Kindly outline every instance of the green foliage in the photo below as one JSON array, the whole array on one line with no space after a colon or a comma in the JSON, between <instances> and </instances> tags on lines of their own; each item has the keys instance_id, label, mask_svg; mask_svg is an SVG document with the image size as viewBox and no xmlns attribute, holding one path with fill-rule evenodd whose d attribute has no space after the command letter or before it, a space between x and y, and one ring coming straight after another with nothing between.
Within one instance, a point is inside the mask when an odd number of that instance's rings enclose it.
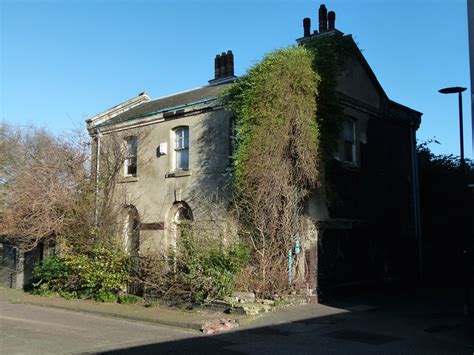
<instances>
[{"instance_id":1,"label":"green foliage","mask_svg":"<svg viewBox=\"0 0 474 355\"><path fill-rule=\"evenodd\" d=\"M64 298L68 300L77 299L81 297L77 291L60 291L59 294L62 298Z\"/></svg>"},{"instance_id":2,"label":"green foliage","mask_svg":"<svg viewBox=\"0 0 474 355\"><path fill-rule=\"evenodd\" d=\"M128 281L128 256L119 249L103 246L95 247L91 255L72 255L66 256L64 262L69 268L74 275L77 275L80 288L89 290L93 294L97 294L103 292L110 292L117 293Z\"/></svg>"},{"instance_id":3,"label":"green foliage","mask_svg":"<svg viewBox=\"0 0 474 355\"><path fill-rule=\"evenodd\" d=\"M237 149L234 156L234 179L238 190L245 189L250 177L272 176L271 171L283 172L287 169L293 180L306 184L314 184L317 174L317 159L319 132L315 119L317 86L320 79L313 69L313 55L303 47L283 49L270 53L259 63L250 69L229 91L225 96L229 109L236 113Z\"/></svg>"},{"instance_id":4,"label":"green foliage","mask_svg":"<svg viewBox=\"0 0 474 355\"><path fill-rule=\"evenodd\" d=\"M317 118L317 108L318 88L321 78L314 68L315 59L314 52L304 47L293 47L275 51L265 56L263 60L250 69L229 91L225 97L228 106L236 115L237 138L234 159L234 182L240 219L246 230L246 235L254 249L253 262L258 271L250 274L250 278L259 278L255 283L255 291L263 294L283 291L287 287L286 268L286 255L293 242L294 236L301 228L301 212L304 202L310 191L320 183L320 139L321 133Z\"/></svg>"},{"instance_id":5,"label":"green foliage","mask_svg":"<svg viewBox=\"0 0 474 355\"><path fill-rule=\"evenodd\" d=\"M158 306L159 304L159 302L157 301L149 301L143 305L147 308L153 308Z\"/></svg>"},{"instance_id":6,"label":"green foliage","mask_svg":"<svg viewBox=\"0 0 474 355\"><path fill-rule=\"evenodd\" d=\"M141 300L140 297L132 295L119 295L118 298L118 303L123 304L135 304L139 302Z\"/></svg>"},{"instance_id":7,"label":"green foliage","mask_svg":"<svg viewBox=\"0 0 474 355\"><path fill-rule=\"evenodd\" d=\"M216 299L220 299L232 293L234 277L248 262L250 254L249 250L245 245L238 243L233 243L225 247L218 240L193 233L189 227L186 227L186 231L182 231L178 247L179 252L176 256L176 267L177 271L172 277L172 283L186 299L195 303L202 303Z\"/></svg>"},{"instance_id":8,"label":"green foliage","mask_svg":"<svg viewBox=\"0 0 474 355\"><path fill-rule=\"evenodd\" d=\"M95 294L95 297L94 297L97 302L116 302L118 299L118 295L115 293L108 291L100 291Z\"/></svg>"},{"instance_id":9,"label":"green foliage","mask_svg":"<svg viewBox=\"0 0 474 355\"><path fill-rule=\"evenodd\" d=\"M57 256L46 258L39 265L35 267L34 272L35 277L38 281L33 284L34 288L33 293L37 294L48 295L52 293L58 292L60 296L69 299L83 297L93 297L102 302L117 300L117 294L126 284L129 276L128 256L121 251L115 248L100 245L94 248L91 254L82 254L66 255L61 258Z\"/></svg>"},{"instance_id":10,"label":"green foliage","mask_svg":"<svg viewBox=\"0 0 474 355\"><path fill-rule=\"evenodd\" d=\"M50 289L48 285L49 284L43 283L44 284L37 283L35 283L33 284L34 288L32 292L35 295L37 295L45 297L51 297L55 295L57 293L56 292Z\"/></svg>"},{"instance_id":11,"label":"green foliage","mask_svg":"<svg viewBox=\"0 0 474 355\"><path fill-rule=\"evenodd\" d=\"M468 184L474 182L474 164L472 160L466 159L464 175L461 170L461 162L459 156L434 154L429 148L430 143L439 143L433 140L418 144L419 181L421 216L421 227L424 246L424 275L435 280L454 280L460 276L459 270L466 270L463 257L466 246L474 248L472 241L473 229L474 191L469 189Z\"/></svg>"},{"instance_id":12,"label":"green foliage","mask_svg":"<svg viewBox=\"0 0 474 355\"><path fill-rule=\"evenodd\" d=\"M344 38L337 36L324 38L309 42L306 46L314 55L313 69L319 74L321 79L318 88L318 94L316 100L318 111L316 117L320 131L320 140L321 152L324 159L331 158L337 146L337 142L342 126L342 122L344 117L342 107L338 100L338 97L336 89L338 76L342 73L349 55L349 48L346 44Z\"/></svg>"},{"instance_id":13,"label":"green foliage","mask_svg":"<svg viewBox=\"0 0 474 355\"><path fill-rule=\"evenodd\" d=\"M64 262L64 260L56 256L52 256L44 259L39 265L35 266L33 273L37 281L33 284L37 292L42 292L47 289L51 290L53 292L62 290L71 271L68 267Z\"/></svg>"}]
</instances>

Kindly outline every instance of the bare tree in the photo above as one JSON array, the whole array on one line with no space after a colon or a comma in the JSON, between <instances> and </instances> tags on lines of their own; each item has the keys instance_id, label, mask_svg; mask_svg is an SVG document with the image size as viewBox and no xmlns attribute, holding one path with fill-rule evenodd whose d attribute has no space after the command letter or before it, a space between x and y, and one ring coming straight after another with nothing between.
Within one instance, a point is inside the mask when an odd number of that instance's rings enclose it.
<instances>
[{"instance_id":1,"label":"bare tree","mask_svg":"<svg viewBox=\"0 0 474 355\"><path fill-rule=\"evenodd\" d=\"M89 158L89 148L83 135L72 135L66 138L54 136L45 130L31 127L22 129L13 127L2 122L0 144L1 170L2 207L0 217L0 233L6 236L23 250L29 250L33 248L40 242L48 238L61 236L68 237L89 225L88 221L90 217L88 210L90 206L87 162Z\"/></svg>"},{"instance_id":2,"label":"bare tree","mask_svg":"<svg viewBox=\"0 0 474 355\"><path fill-rule=\"evenodd\" d=\"M139 143L139 147L144 145L142 143L146 139L150 132L150 128L144 127L145 128L131 129L120 131L113 131L105 132L100 139L96 137L94 146L95 154L93 158L94 172L93 170L96 199L95 197L96 223L97 232L104 239L117 242L117 237L123 234L124 222L124 212L126 207L134 204L141 197L135 193L133 194L127 194L127 184L118 184L126 178L123 173L127 167L123 165L130 159L129 147L126 143L131 136ZM145 211L142 211L141 219ZM97 139L101 140L100 145ZM99 158L99 164L96 163ZM136 228L140 228L137 224Z\"/></svg>"}]
</instances>

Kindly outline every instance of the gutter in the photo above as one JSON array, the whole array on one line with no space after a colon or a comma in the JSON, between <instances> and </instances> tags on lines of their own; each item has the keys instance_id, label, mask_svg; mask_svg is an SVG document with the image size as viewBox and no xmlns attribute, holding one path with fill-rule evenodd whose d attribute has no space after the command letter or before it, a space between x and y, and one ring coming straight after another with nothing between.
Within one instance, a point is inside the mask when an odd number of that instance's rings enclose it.
<instances>
[{"instance_id":1,"label":"gutter","mask_svg":"<svg viewBox=\"0 0 474 355\"><path fill-rule=\"evenodd\" d=\"M95 194L95 227L99 226L98 225L98 206L99 200L98 202L99 196L99 180L100 158L100 152L101 144L100 146L102 135L99 128L97 128L96 131L96 169Z\"/></svg>"},{"instance_id":2,"label":"gutter","mask_svg":"<svg viewBox=\"0 0 474 355\"><path fill-rule=\"evenodd\" d=\"M190 107L211 102L217 100L218 98L217 96L213 96L208 98L193 102L176 106L153 111L146 113L129 117L125 119L116 122L112 122L100 124L96 126L97 128L104 127L120 123L128 122L137 119L152 116L158 114L176 110Z\"/></svg>"},{"instance_id":3,"label":"gutter","mask_svg":"<svg viewBox=\"0 0 474 355\"><path fill-rule=\"evenodd\" d=\"M410 126L410 134L412 161L412 182L413 204L413 213L415 228L415 239L417 240L418 258L418 266L419 276L422 277L424 272L423 257L424 259L423 250L423 245L421 225L420 201L419 190L419 177L418 162L416 146L416 127L413 122Z\"/></svg>"}]
</instances>

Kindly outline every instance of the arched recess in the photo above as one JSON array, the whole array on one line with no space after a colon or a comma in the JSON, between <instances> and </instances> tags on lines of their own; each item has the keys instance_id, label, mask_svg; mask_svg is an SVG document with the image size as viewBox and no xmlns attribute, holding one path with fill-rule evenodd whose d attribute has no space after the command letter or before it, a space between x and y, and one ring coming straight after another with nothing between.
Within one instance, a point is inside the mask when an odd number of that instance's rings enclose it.
<instances>
[{"instance_id":1,"label":"arched recess","mask_svg":"<svg viewBox=\"0 0 474 355\"><path fill-rule=\"evenodd\" d=\"M131 205L125 207L126 213L125 219L124 242L124 249L129 255L136 256L139 254L140 240L140 221L138 212L135 206Z\"/></svg>"},{"instance_id":2,"label":"arched recess","mask_svg":"<svg viewBox=\"0 0 474 355\"><path fill-rule=\"evenodd\" d=\"M169 231L169 242L171 247L173 251L176 251L178 241L181 234L181 228L183 224L193 222L193 215L192 211L190 207L186 202L182 201L177 201L172 205L169 215L170 222L168 225L170 226Z\"/></svg>"}]
</instances>

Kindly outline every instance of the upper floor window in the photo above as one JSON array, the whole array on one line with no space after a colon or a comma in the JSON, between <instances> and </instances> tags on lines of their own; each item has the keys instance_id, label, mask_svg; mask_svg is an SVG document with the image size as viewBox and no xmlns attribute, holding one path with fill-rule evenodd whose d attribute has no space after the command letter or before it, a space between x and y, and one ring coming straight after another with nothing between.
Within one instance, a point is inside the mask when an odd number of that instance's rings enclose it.
<instances>
[{"instance_id":1,"label":"upper floor window","mask_svg":"<svg viewBox=\"0 0 474 355\"><path fill-rule=\"evenodd\" d=\"M174 167L176 171L185 171L189 170L189 127L185 126L174 129Z\"/></svg>"},{"instance_id":2,"label":"upper floor window","mask_svg":"<svg viewBox=\"0 0 474 355\"><path fill-rule=\"evenodd\" d=\"M354 164L356 163L356 156L355 133L355 121L351 119L346 119L343 123L343 158L344 162Z\"/></svg>"},{"instance_id":3,"label":"upper floor window","mask_svg":"<svg viewBox=\"0 0 474 355\"><path fill-rule=\"evenodd\" d=\"M136 176L137 174L137 137L133 136L126 138L126 153L125 166L125 170L124 172L125 176Z\"/></svg>"}]
</instances>

